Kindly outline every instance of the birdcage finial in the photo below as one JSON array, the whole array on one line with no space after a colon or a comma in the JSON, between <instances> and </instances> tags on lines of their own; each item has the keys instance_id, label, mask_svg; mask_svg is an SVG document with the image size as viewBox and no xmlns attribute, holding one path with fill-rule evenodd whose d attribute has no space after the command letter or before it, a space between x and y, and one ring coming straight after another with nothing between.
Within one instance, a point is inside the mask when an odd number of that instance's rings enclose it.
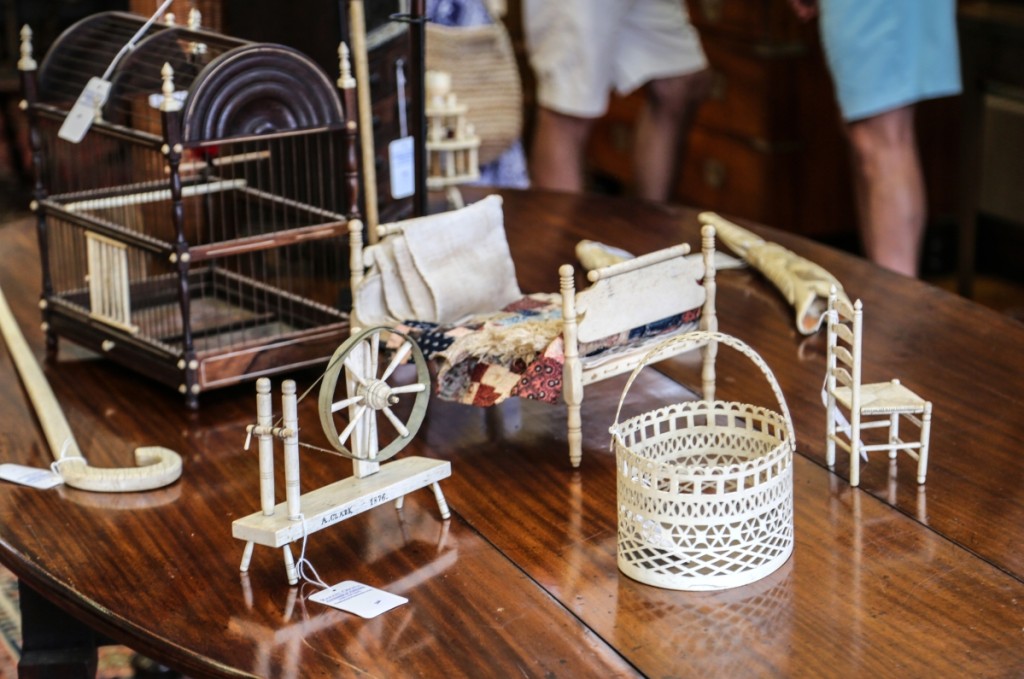
<instances>
[{"instance_id":1,"label":"birdcage finial","mask_svg":"<svg viewBox=\"0 0 1024 679\"><path fill-rule=\"evenodd\" d=\"M190 30L197 31L201 29L202 16L201 11L194 7L189 10L188 19L188 27ZM190 42L190 52L194 55L205 55L208 49L205 43L197 41Z\"/></svg>"},{"instance_id":2,"label":"birdcage finial","mask_svg":"<svg viewBox=\"0 0 1024 679\"><path fill-rule=\"evenodd\" d=\"M22 28L20 32L20 58L17 64L18 69L22 71L31 71L37 69L37 64L33 57L32 52L33 51L32 40L33 33L30 27L26 24Z\"/></svg>"},{"instance_id":3,"label":"birdcage finial","mask_svg":"<svg viewBox=\"0 0 1024 679\"><path fill-rule=\"evenodd\" d=\"M340 42L338 50L340 76L337 81L337 85L339 89L353 89L356 85L356 81L352 75L349 48L345 42Z\"/></svg>"},{"instance_id":4,"label":"birdcage finial","mask_svg":"<svg viewBox=\"0 0 1024 679\"><path fill-rule=\"evenodd\" d=\"M174 72L169 63L165 62L161 70L163 99L160 106L160 111L176 111L181 109L182 105L174 96L175 89L173 79Z\"/></svg>"},{"instance_id":5,"label":"birdcage finial","mask_svg":"<svg viewBox=\"0 0 1024 679\"><path fill-rule=\"evenodd\" d=\"M169 26L173 26L176 22L176 18L174 12L167 12L164 16L164 23Z\"/></svg>"}]
</instances>

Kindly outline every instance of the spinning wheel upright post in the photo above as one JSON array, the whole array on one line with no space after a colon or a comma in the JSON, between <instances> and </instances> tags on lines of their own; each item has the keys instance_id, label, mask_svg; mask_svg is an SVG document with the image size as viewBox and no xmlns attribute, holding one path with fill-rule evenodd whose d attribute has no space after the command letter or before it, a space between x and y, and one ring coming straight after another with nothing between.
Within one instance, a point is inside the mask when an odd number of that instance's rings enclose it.
<instances>
[{"instance_id":1,"label":"spinning wheel upright post","mask_svg":"<svg viewBox=\"0 0 1024 679\"><path fill-rule=\"evenodd\" d=\"M280 426L274 426L270 379L263 378L257 381L257 423L248 427L247 449L252 436L257 438L260 457L260 486L261 510L232 523L232 536L246 541L240 571L248 571L255 543L282 549L289 584L295 585L300 577L289 544L393 499L400 510L405 494L430 486L443 520L451 516L439 482L451 475L450 462L412 456L382 465L409 443L421 427L429 397L429 373L422 354L412 339L385 328L373 328L357 333L337 349L322 377L318 403L322 428L334 451L299 443L296 388L294 381L286 380L282 385ZM354 475L306 493L300 491L299 445L353 459ZM286 501L275 505L273 448L275 438L283 441ZM385 366L382 361L381 335L390 331L402 341ZM395 380L399 367L409 361L415 368L416 380L408 384ZM402 402L412 395L412 404Z\"/></svg>"}]
</instances>

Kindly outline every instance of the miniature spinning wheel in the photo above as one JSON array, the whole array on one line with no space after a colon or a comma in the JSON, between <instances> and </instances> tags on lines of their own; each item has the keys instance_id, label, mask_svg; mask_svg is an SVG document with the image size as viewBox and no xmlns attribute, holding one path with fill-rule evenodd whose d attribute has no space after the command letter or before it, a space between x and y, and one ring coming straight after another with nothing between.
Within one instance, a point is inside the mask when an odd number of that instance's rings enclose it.
<instances>
[{"instance_id":1,"label":"miniature spinning wheel","mask_svg":"<svg viewBox=\"0 0 1024 679\"><path fill-rule=\"evenodd\" d=\"M413 340L407 336L385 327L376 327L362 331L348 339L335 352L324 375L319 395L319 415L324 432L333 447L344 456L360 461L381 462L390 458L406 446L416 434L425 416L429 395L430 375L422 352ZM400 340L392 352L381 345L385 337ZM408 371L398 369L411 362L415 369L415 381L408 382Z\"/></svg>"},{"instance_id":2,"label":"miniature spinning wheel","mask_svg":"<svg viewBox=\"0 0 1024 679\"><path fill-rule=\"evenodd\" d=\"M410 338L383 326L362 331L348 339L336 350L323 376L318 402L321 425L335 450L353 460L354 475L304 493L300 493L299 430L295 381L287 379L282 385L282 426L274 426L269 378L257 380L257 423L248 429L259 441L261 510L232 522L232 536L246 542L240 569L247 572L255 543L282 549L289 585L298 583L299 573L289 545L312 534L391 500L401 510L405 495L428 486L432 489L442 520L451 516L439 482L451 475L450 461L409 455L385 465L378 464L394 456L414 438L424 419L429 398L429 372L421 351ZM284 447L285 502L274 504L274 439L282 439ZM415 367L415 380L401 366ZM391 347L381 347L383 337L389 338Z\"/></svg>"}]
</instances>

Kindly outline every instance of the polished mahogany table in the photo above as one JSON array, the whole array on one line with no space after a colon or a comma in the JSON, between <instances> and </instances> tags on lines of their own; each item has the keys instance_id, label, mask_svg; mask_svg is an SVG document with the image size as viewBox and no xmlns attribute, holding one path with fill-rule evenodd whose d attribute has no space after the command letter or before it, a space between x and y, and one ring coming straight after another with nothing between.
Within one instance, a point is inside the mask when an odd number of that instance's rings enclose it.
<instances>
[{"instance_id":1,"label":"polished mahogany table","mask_svg":"<svg viewBox=\"0 0 1024 679\"><path fill-rule=\"evenodd\" d=\"M257 457L242 449L246 426L254 421L254 388L248 384L202 395L199 411L187 411L180 396L66 342L44 368L84 453L93 466L126 466L136 445L162 445L181 452L185 467L181 481L155 492L124 495L0 485L0 558L22 581L26 647L21 676L42 676L53 663L89 667L96 642L121 642L189 676L495 676L946 676L1009 677L1024 674L1024 326L958 297L801 238L754 226L759 232L827 267L866 306L867 380L899 378L935 403L928 485L917 487L911 461L876 454L863 469L860 489L849 488L843 454L834 473L824 467L824 335L800 336L782 296L753 270L722 271L718 277L720 329L747 342L769 363L786 396L796 427L794 556L773 575L748 586L712 593L675 592L642 585L620 574L616 566L615 466L607 435L625 379L613 379L588 388L584 402L584 457L579 471L568 467L564 407L514 400L487 410L433 401L417 438L403 453L451 460L454 475L442 483L453 517L442 522L430 492L411 494L402 510L384 505L310 536L305 554L328 584L352 579L402 595L410 602L369 621L307 600L315 586L288 587L279 551L257 546L249 573L238 570L243 545L231 537L231 522L259 508ZM683 240L698 244L694 210L591 196L504 191L507 233L523 291L557 291L557 265L573 260L573 245L585 236L640 253ZM0 282L40 361L44 358L38 308L38 264L31 222L0 226ZM0 348L0 447L4 461L46 466L52 459L8 354ZM630 392L630 414L691 397L700 373L695 361L681 357L644 371ZM719 398L774 406L765 379L740 354L719 351ZM347 459L303 453L304 491L351 474ZM300 402L300 427L319 433L314 400ZM294 375L301 391L318 377L316 370Z\"/></svg>"}]
</instances>

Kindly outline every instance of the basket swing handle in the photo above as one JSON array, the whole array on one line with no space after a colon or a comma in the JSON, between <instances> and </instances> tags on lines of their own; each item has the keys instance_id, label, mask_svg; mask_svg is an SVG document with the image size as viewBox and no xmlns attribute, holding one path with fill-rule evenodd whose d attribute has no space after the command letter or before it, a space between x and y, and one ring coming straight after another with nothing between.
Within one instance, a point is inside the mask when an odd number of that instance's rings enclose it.
<instances>
[{"instance_id":1,"label":"basket swing handle","mask_svg":"<svg viewBox=\"0 0 1024 679\"><path fill-rule=\"evenodd\" d=\"M715 331L692 331L668 339L653 347L633 370L623 390L616 412L615 419L610 431L614 437L619 425L619 417L629 389L641 371L645 366L662 358L705 346L714 342L729 346L746 356L761 370L778 402L785 422L791 445L795 447L795 432L789 410L777 380L767 364L751 347L741 340L730 335Z\"/></svg>"}]
</instances>

